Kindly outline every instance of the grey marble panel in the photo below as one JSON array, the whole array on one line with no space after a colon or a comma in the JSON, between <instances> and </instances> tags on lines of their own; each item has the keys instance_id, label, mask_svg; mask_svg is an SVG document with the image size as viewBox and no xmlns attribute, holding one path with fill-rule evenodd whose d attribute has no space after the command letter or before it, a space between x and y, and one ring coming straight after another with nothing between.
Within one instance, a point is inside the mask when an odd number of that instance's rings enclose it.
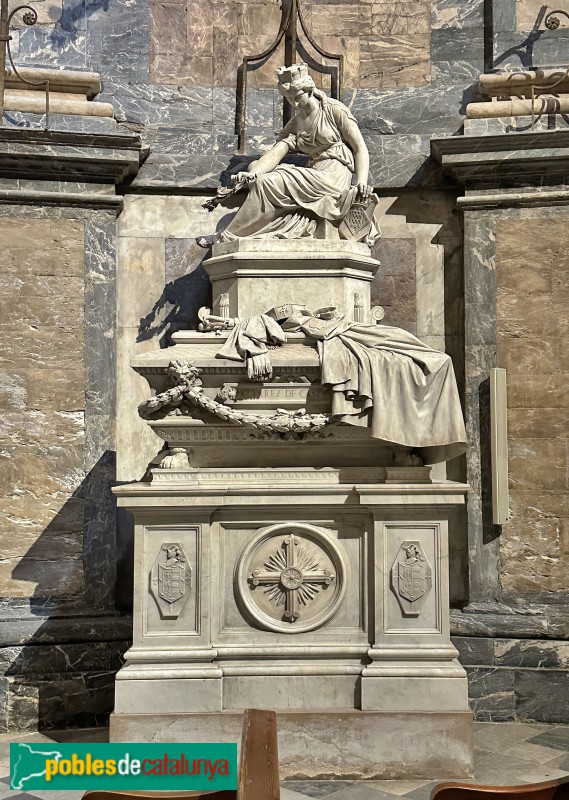
<instances>
[{"instance_id":1,"label":"grey marble panel","mask_svg":"<svg viewBox=\"0 0 569 800\"><path fill-rule=\"evenodd\" d=\"M0 733L8 732L9 725L8 708L8 702L9 682L7 678L1 676L0 681Z\"/></svg>"},{"instance_id":2,"label":"grey marble panel","mask_svg":"<svg viewBox=\"0 0 569 800\"><path fill-rule=\"evenodd\" d=\"M461 114L465 113L466 104L472 101L477 93L479 76L484 70L484 40L483 29L476 30L472 28L456 29L444 28L432 31L431 42L432 84L434 88L445 87L445 92L440 94L443 105L448 102L445 95L452 94L460 102Z\"/></svg>"},{"instance_id":3,"label":"grey marble panel","mask_svg":"<svg viewBox=\"0 0 569 800\"><path fill-rule=\"evenodd\" d=\"M468 439L471 445L467 453L467 479L471 486L467 509L470 565L470 600L486 599L498 592L499 558L499 544L488 516L489 468L487 446L489 430L489 395L488 382L489 368L496 366L496 299L494 254L495 244L495 218L488 213L468 212L465 216L464 236L465 244L464 281L465 303L465 371L466 377L465 410Z\"/></svg>"},{"instance_id":4,"label":"grey marble panel","mask_svg":"<svg viewBox=\"0 0 569 800\"><path fill-rule=\"evenodd\" d=\"M431 26L433 30L452 28L452 29L461 28L482 28L484 23L484 4L483 0L435 0L431 4Z\"/></svg>"},{"instance_id":5,"label":"grey marble panel","mask_svg":"<svg viewBox=\"0 0 569 800\"><path fill-rule=\"evenodd\" d=\"M461 97L461 108L464 115L467 104L474 101L478 93L478 83L480 74L485 71L483 62L476 53L471 59L463 59L455 62L447 60L432 61L432 85L436 88L445 87L446 91L453 92L457 98Z\"/></svg>"},{"instance_id":6,"label":"grey marble panel","mask_svg":"<svg viewBox=\"0 0 569 800\"><path fill-rule=\"evenodd\" d=\"M548 669L566 669L569 661L569 643L556 640L543 641L528 639L523 640L513 639L496 639L494 644L495 658L495 665L500 666Z\"/></svg>"},{"instance_id":7,"label":"grey marble panel","mask_svg":"<svg viewBox=\"0 0 569 800\"><path fill-rule=\"evenodd\" d=\"M6 712L9 722L9 730L28 731L36 732L38 726L39 688L36 683L22 678L10 677L8 681L8 689L6 699Z\"/></svg>"},{"instance_id":8,"label":"grey marble panel","mask_svg":"<svg viewBox=\"0 0 569 800\"><path fill-rule=\"evenodd\" d=\"M218 135L213 132L198 133L185 125L155 125L146 127L144 131L145 145L149 146L154 154L169 154L176 153L190 155L210 156L218 153L227 154L234 150L236 140L234 135Z\"/></svg>"},{"instance_id":9,"label":"grey marble panel","mask_svg":"<svg viewBox=\"0 0 569 800\"><path fill-rule=\"evenodd\" d=\"M87 644L83 642L63 644L57 646L47 645L0 648L0 673L9 676L29 676L34 675L45 676L52 674L69 674L83 672L118 671L123 663L123 655L129 645L129 640L113 642L94 642Z\"/></svg>"},{"instance_id":10,"label":"grey marble panel","mask_svg":"<svg viewBox=\"0 0 569 800\"><path fill-rule=\"evenodd\" d=\"M14 677L9 679L10 691L8 701L8 711L12 727L21 730L36 730L39 725L42 730L69 727L95 727L106 724L114 703L114 671L83 673L67 676L49 676L44 680L25 677ZM18 726L12 724L12 720L18 720Z\"/></svg>"},{"instance_id":11,"label":"grey marble panel","mask_svg":"<svg viewBox=\"0 0 569 800\"><path fill-rule=\"evenodd\" d=\"M510 673L515 674L516 709L518 718L539 722L569 723L569 675L568 671L546 670L509 670Z\"/></svg>"},{"instance_id":12,"label":"grey marble panel","mask_svg":"<svg viewBox=\"0 0 569 800\"><path fill-rule=\"evenodd\" d=\"M514 672L511 670L474 667L466 666L468 678L470 705L477 720L482 721L494 722L511 720L515 718Z\"/></svg>"},{"instance_id":13,"label":"grey marble panel","mask_svg":"<svg viewBox=\"0 0 569 800\"><path fill-rule=\"evenodd\" d=\"M0 181L0 189L5 190L15 190L43 192L48 191L64 195L69 194L97 194L108 195L114 193L114 185L106 184L93 184L75 181L57 181L21 178L2 178Z\"/></svg>"},{"instance_id":14,"label":"grey marble panel","mask_svg":"<svg viewBox=\"0 0 569 800\"><path fill-rule=\"evenodd\" d=\"M86 53L86 37L84 31L68 31L57 25L53 27L36 26L20 29L18 53L18 62L25 65L54 66L81 69L89 68Z\"/></svg>"},{"instance_id":15,"label":"grey marble panel","mask_svg":"<svg viewBox=\"0 0 569 800\"><path fill-rule=\"evenodd\" d=\"M445 88L423 87L400 90L384 91L360 90L354 95L350 106L365 136L370 131L388 135L401 134L452 134L461 128L465 111L464 94L464 87L457 85ZM373 147L373 139L367 145Z\"/></svg>"},{"instance_id":16,"label":"grey marble panel","mask_svg":"<svg viewBox=\"0 0 569 800\"><path fill-rule=\"evenodd\" d=\"M492 639L473 637L452 637L452 642L459 652L459 662L464 665L491 666L493 663L493 643Z\"/></svg>"},{"instance_id":17,"label":"grey marble panel","mask_svg":"<svg viewBox=\"0 0 569 800\"><path fill-rule=\"evenodd\" d=\"M114 600L116 553L115 542L115 501L111 491L115 478L115 407L116 385L116 222L114 214L100 213L92 215L85 225L85 371L86 377L85 440L84 531L84 564L88 601L92 608L112 608Z\"/></svg>"},{"instance_id":18,"label":"grey marble panel","mask_svg":"<svg viewBox=\"0 0 569 800\"><path fill-rule=\"evenodd\" d=\"M444 29L433 30L431 36L431 59L435 62L446 61L452 64L464 61L478 63L483 67L484 46L483 33L470 30L452 30Z\"/></svg>"},{"instance_id":19,"label":"grey marble panel","mask_svg":"<svg viewBox=\"0 0 569 800\"><path fill-rule=\"evenodd\" d=\"M218 87L214 87L212 91L212 117L214 129L217 134L224 135L235 136L237 132L237 97L236 90L231 88ZM274 108L274 95L269 105ZM273 123L270 123L270 129L273 130Z\"/></svg>"},{"instance_id":20,"label":"grey marble panel","mask_svg":"<svg viewBox=\"0 0 569 800\"><path fill-rule=\"evenodd\" d=\"M216 189L221 175L229 165L230 159L229 154L222 156L190 156L174 154L165 154L163 155L151 155L140 170L132 185L136 187L173 187L197 189ZM242 162L243 158L238 159Z\"/></svg>"},{"instance_id":21,"label":"grey marble panel","mask_svg":"<svg viewBox=\"0 0 569 800\"><path fill-rule=\"evenodd\" d=\"M124 652L131 642L132 619L116 615L66 617L66 610L59 604L57 611L58 617L41 616L42 610L36 607L31 608L30 601L23 598L18 600L4 600L0 605L0 676L0 708L0 729L21 730L36 730L39 722L45 727L105 725L113 704L114 675L121 665ZM46 608L44 614L54 613Z\"/></svg>"},{"instance_id":22,"label":"grey marble panel","mask_svg":"<svg viewBox=\"0 0 569 800\"><path fill-rule=\"evenodd\" d=\"M121 641L130 638L132 631L132 621L128 616L110 615L95 617L77 615L70 617L50 617L52 610L48 608L42 615L42 610L32 606L29 599L22 599L18 601L4 600L0 605L0 647L7 647L23 645L33 642L34 645L47 644L61 645L65 643L110 641L117 640Z\"/></svg>"},{"instance_id":23,"label":"grey marble panel","mask_svg":"<svg viewBox=\"0 0 569 800\"><path fill-rule=\"evenodd\" d=\"M137 2L133 3L128 0L95 0L87 2L86 11L87 36L86 54L90 68L101 72L105 90L109 90L109 83L113 83L112 92L117 92L114 83L116 79L126 82L148 83L149 70L149 14L147 2Z\"/></svg>"},{"instance_id":24,"label":"grey marble panel","mask_svg":"<svg viewBox=\"0 0 569 800\"><path fill-rule=\"evenodd\" d=\"M566 595L559 598L562 604L558 605L545 606L545 614L547 621L548 634L554 638L565 639L569 639L569 600Z\"/></svg>"},{"instance_id":25,"label":"grey marble panel","mask_svg":"<svg viewBox=\"0 0 569 800\"><path fill-rule=\"evenodd\" d=\"M514 637L538 638L547 636L547 624L545 616L537 613L524 615L489 613L475 613L451 611L451 632L455 635L465 636Z\"/></svg>"},{"instance_id":26,"label":"grey marble panel","mask_svg":"<svg viewBox=\"0 0 569 800\"><path fill-rule=\"evenodd\" d=\"M83 117L75 115L50 114L50 123L49 127L51 131L70 131L82 133L94 133L120 135L122 130L115 120L107 117ZM10 111L4 113L3 119L5 127L30 128L43 129L45 125L45 115ZM125 135L132 135L132 131L124 131Z\"/></svg>"},{"instance_id":27,"label":"grey marble panel","mask_svg":"<svg viewBox=\"0 0 569 800\"><path fill-rule=\"evenodd\" d=\"M428 136L412 135L388 136L368 135L364 135L370 152L370 183L379 188L393 188L407 186L427 186L439 184L441 175L439 167L430 156L430 140Z\"/></svg>"},{"instance_id":28,"label":"grey marble panel","mask_svg":"<svg viewBox=\"0 0 569 800\"><path fill-rule=\"evenodd\" d=\"M207 130L211 128L213 117L213 100L211 88L187 87L153 86L148 84L124 82L121 78L106 83L97 99L114 104L116 119L120 122L127 122L139 125L176 124L185 124L195 130Z\"/></svg>"},{"instance_id":29,"label":"grey marble panel","mask_svg":"<svg viewBox=\"0 0 569 800\"><path fill-rule=\"evenodd\" d=\"M500 0L492 3L492 24L494 32L516 31L516 0Z\"/></svg>"},{"instance_id":30,"label":"grey marble panel","mask_svg":"<svg viewBox=\"0 0 569 800\"><path fill-rule=\"evenodd\" d=\"M96 6L107 3L107 0L62 0L62 11L59 21L59 25L64 29L83 31L87 30L87 11L91 14Z\"/></svg>"},{"instance_id":31,"label":"grey marble panel","mask_svg":"<svg viewBox=\"0 0 569 800\"><path fill-rule=\"evenodd\" d=\"M247 129L254 128L274 134L274 126L275 110L277 114L282 108L282 102L272 89L265 90L253 89L249 89L247 93L246 120ZM282 123L277 126L282 129Z\"/></svg>"},{"instance_id":32,"label":"grey marble panel","mask_svg":"<svg viewBox=\"0 0 569 800\"><path fill-rule=\"evenodd\" d=\"M561 29L553 31L543 28L534 32L497 32L494 39L494 66L501 68L528 68L546 66L567 65L567 49L569 42L569 29Z\"/></svg>"}]
</instances>

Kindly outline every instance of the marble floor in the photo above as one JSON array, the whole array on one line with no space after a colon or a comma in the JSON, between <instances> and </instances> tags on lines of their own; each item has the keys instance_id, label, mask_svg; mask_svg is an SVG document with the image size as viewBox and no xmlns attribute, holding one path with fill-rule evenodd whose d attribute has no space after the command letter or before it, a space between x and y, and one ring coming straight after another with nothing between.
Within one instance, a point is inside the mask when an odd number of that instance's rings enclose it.
<instances>
[{"instance_id":1,"label":"marble floor","mask_svg":"<svg viewBox=\"0 0 569 800\"><path fill-rule=\"evenodd\" d=\"M474 736L475 750L475 781L479 783L511 785L559 778L569 774L569 725L557 725L510 723L476 723ZM304 800L308 798L338 800L394 800L399 797L414 800L427 800L435 783L409 779L409 781L284 781L281 787L281 800ZM9 787L9 743L16 741L34 741L87 742L106 741L106 729L91 729L56 732L47 735L35 734L18 736L0 735L0 800L7 798L15 800L79 800L83 793L75 791L51 791L28 793L11 791Z\"/></svg>"}]
</instances>

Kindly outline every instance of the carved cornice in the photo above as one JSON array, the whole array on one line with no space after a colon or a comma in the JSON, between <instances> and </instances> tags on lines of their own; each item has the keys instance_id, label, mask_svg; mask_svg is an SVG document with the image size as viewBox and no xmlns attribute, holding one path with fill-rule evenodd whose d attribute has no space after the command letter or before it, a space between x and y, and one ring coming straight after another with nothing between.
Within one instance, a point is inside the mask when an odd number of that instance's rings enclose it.
<instances>
[{"instance_id":1,"label":"carved cornice","mask_svg":"<svg viewBox=\"0 0 569 800\"><path fill-rule=\"evenodd\" d=\"M451 176L464 186L495 186L506 180L522 181L530 185L537 179L541 180L545 177L560 179L569 174L569 130L558 130L527 133L511 133L483 136L456 136L430 140L433 157L442 165L444 173Z\"/></svg>"},{"instance_id":2,"label":"carved cornice","mask_svg":"<svg viewBox=\"0 0 569 800\"><path fill-rule=\"evenodd\" d=\"M144 157L140 137L132 135L106 134L71 132L50 132L28 129L5 128L0 130L0 177L45 180L121 183L127 179L136 175Z\"/></svg>"}]
</instances>

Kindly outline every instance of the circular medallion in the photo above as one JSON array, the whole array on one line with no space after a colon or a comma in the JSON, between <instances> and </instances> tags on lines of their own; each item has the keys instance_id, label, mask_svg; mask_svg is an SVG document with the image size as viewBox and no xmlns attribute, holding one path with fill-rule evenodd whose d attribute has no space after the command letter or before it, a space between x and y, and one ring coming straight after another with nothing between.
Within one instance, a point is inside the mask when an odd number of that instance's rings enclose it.
<instances>
[{"instance_id":1,"label":"circular medallion","mask_svg":"<svg viewBox=\"0 0 569 800\"><path fill-rule=\"evenodd\" d=\"M336 539L326 530L309 524L292 522L273 525L258 531L243 549L236 563L235 579L237 592L242 608L254 623L268 630L289 633L310 631L325 624L337 613L345 594L347 579L347 562L343 550Z\"/></svg>"}]
</instances>

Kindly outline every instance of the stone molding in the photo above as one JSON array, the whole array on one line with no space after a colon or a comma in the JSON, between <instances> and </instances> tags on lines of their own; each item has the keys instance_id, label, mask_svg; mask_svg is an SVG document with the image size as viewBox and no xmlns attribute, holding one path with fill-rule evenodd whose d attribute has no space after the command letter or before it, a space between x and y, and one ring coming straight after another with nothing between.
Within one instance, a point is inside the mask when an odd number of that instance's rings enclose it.
<instances>
[{"instance_id":1,"label":"stone molding","mask_svg":"<svg viewBox=\"0 0 569 800\"><path fill-rule=\"evenodd\" d=\"M76 181L121 183L125 179L136 175L144 157L140 136L87 133L43 131L35 129L0 128L0 178L20 178L38 180Z\"/></svg>"},{"instance_id":2,"label":"stone molding","mask_svg":"<svg viewBox=\"0 0 569 800\"><path fill-rule=\"evenodd\" d=\"M432 155L442 166L445 173L450 175L462 185L469 186L473 185L498 186L501 180L521 179L530 185L534 179L542 183L544 176L561 180L569 171L569 129L549 131L473 136L457 136L431 140Z\"/></svg>"},{"instance_id":3,"label":"stone molding","mask_svg":"<svg viewBox=\"0 0 569 800\"><path fill-rule=\"evenodd\" d=\"M499 72L480 75L479 86L479 93L492 99L487 102L477 102L469 103L466 108L466 116L470 119L484 119L516 116L538 118L544 115L564 114L569 108L569 73L565 67L553 68L506 70Z\"/></svg>"},{"instance_id":4,"label":"stone molding","mask_svg":"<svg viewBox=\"0 0 569 800\"><path fill-rule=\"evenodd\" d=\"M563 190L552 190L536 187L534 191L523 191L525 192L502 190L495 192L483 192L479 193L469 192L466 196L457 198L457 206L462 210L475 210L485 208L503 208L560 205L569 205L569 191Z\"/></svg>"},{"instance_id":5,"label":"stone molding","mask_svg":"<svg viewBox=\"0 0 569 800\"><path fill-rule=\"evenodd\" d=\"M100 73L65 69L61 70L34 66L18 66L18 75L11 69L7 69L4 110L44 114L46 109L46 81L49 86L49 99L50 113L114 118L114 107L109 103L92 102L94 98L101 90Z\"/></svg>"},{"instance_id":6,"label":"stone molding","mask_svg":"<svg viewBox=\"0 0 569 800\"><path fill-rule=\"evenodd\" d=\"M28 191L14 190L0 190L0 204L37 206L39 204L61 207L68 206L75 208L83 208L111 210L118 214L123 206L123 197L114 194L84 193L38 191L32 190Z\"/></svg>"}]
</instances>

